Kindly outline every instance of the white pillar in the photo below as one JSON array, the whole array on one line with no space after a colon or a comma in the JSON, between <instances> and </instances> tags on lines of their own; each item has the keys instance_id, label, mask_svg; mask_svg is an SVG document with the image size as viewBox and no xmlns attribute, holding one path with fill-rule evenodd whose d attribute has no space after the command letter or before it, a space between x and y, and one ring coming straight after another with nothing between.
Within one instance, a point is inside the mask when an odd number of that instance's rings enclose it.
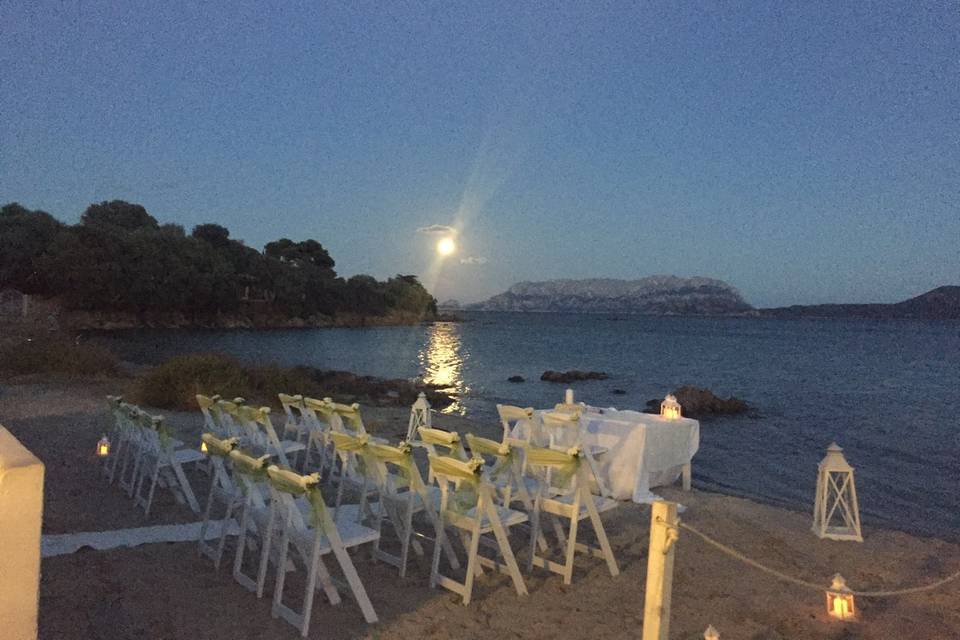
<instances>
[{"instance_id":1,"label":"white pillar","mask_svg":"<svg viewBox=\"0 0 960 640\"><path fill-rule=\"evenodd\" d=\"M43 496L44 466L33 454L21 445L17 439L0 425L0 551L0 633L5 640L35 640L37 636L37 619L39 590L40 548Z\"/></svg>"},{"instance_id":2,"label":"white pillar","mask_svg":"<svg viewBox=\"0 0 960 640\"><path fill-rule=\"evenodd\" d=\"M675 543L679 535L676 502L656 501L652 505L646 582L642 640L669 640L669 628Z\"/></svg>"}]
</instances>

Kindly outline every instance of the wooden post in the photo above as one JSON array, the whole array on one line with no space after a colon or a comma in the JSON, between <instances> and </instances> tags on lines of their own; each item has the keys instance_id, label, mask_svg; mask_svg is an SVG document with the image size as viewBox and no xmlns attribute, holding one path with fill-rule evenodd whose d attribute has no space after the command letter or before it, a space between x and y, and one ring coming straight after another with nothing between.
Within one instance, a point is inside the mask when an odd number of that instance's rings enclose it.
<instances>
[{"instance_id":1,"label":"wooden post","mask_svg":"<svg viewBox=\"0 0 960 640\"><path fill-rule=\"evenodd\" d=\"M668 640L675 543L679 536L676 502L657 501L652 504L645 599L642 640Z\"/></svg>"}]
</instances>

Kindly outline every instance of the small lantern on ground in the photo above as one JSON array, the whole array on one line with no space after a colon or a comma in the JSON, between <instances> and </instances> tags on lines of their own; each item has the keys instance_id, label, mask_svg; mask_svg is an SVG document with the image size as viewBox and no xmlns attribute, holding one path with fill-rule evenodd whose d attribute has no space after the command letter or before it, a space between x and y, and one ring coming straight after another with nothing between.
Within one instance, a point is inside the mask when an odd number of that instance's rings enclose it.
<instances>
[{"instance_id":1,"label":"small lantern on ground","mask_svg":"<svg viewBox=\"0 0 960 640\"><path fill-rule=\"evenodd\" d=\"M681 406L674 395L668 394L661 404L661 416L668 419L679 419L681 416Z\"/></svg>"},{"instance_id":2,"label":"small lantern on ground","mask_svg":"<svg viewBox=\"0 0 960 640\"><path fill-rule=\"evenodd\" d=\"M703 635L704 640L720 640L721 637L719 632L717 630L714 626L709 624Z\"/></svg>"},{"instance_id":3,"label":"small lantern on ground","mask_svg":"<svg viewBox=\"0 0 960 640\"><path fill-rule=\"evenodd\" d=\"M412 442L417 439L418 431L419 427L431 428L432 424L431 415L431 406L426 397L425 393L421 392L413 405L412 404L409 420L406 442Z\"/></svg>"},{"instance_id":4,"label":"small lantern on ground","mask_svg":"<svg viewBox=\"0 0 960 640\"><path fill-rule=\"evenodd\" d=\"M110 448L110 443L106 435L103 435L101 439L98 442L96 448L96 453L97 457L108 457Z\"/></svg>"},{"instance_id":5,"label":"small lantern on ground","mask_svg":"<svg viewBox=\"0 0 960 640\"><path fill-rule=\"evenodd\" d=\"M840 574L836 574L832 579L831 587L826 591L826 606L829 617L841 620L851 620L855 618L856 614L854 598L853 592L846 585L845 580Z\"/></svg>"},{"instance_id":6,"label":"small lantern on ground","mask_svg":"<svg viewBox=\"0 0 960 640\"><path fill-rule=\"evenodd\" d=\"M208 453L208 449L207 445L205 441L201 440L201 442L200 449L201 453L206 454Z\"/></svg>"},{"instance_id":7,"label":"small lantern on ground","mask_svg":"<svg viewBox=\"0 0 960 640\"><path fill-rule=\"evenodd\" d=\"M847 462L843 455L842 448L835 443L831 443L827 450L827 454L819 464L816 491L813 525L812 529L818 537L836 540L851 540L862 542L860 518L853 469Z\"/></svg>"}]
</instances>

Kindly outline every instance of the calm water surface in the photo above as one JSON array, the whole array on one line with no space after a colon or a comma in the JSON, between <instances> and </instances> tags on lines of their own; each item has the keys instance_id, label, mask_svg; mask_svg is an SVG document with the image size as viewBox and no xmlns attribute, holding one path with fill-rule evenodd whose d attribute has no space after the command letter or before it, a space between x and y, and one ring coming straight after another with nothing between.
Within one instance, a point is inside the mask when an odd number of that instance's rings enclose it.
<instances>
[{"instance_id":1,"label":"calm water surface","mask_svg":"<svg viewBox=\"0 0 960 640\"><path fill-rule=\"evenodd\" d=\"M576 399L595 405L637 409L682 384L693 384L747 399L757 414L702 423L700 451L694 461L694 481L699 487L744 495L799 509L811 509L817 463L832 439L842 446L855 470L864 522L960 540L960 322L647 317L613 315L476 313L466 322L404 327L259 331L131 331L99 336L130 360L155 362L177 353L214 350L231 353L247 361L302 364L387 377L421 378L448 387L459 399L448 411L495 422L495 403L548 407L561 399L565 387L538 381L543 370L587 369L608 372L610 380L575 383ZM513 385L506 379L521 374L528 382Z\"/></svg>"}]
</instances>

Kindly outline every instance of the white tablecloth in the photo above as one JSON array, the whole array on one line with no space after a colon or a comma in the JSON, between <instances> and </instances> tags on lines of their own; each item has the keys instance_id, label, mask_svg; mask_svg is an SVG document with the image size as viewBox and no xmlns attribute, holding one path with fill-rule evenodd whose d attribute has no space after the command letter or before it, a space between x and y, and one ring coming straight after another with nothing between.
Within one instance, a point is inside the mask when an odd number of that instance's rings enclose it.
<instances>
[{"instance_id":1,"label":"white tablecloth","mask_svg":"<svg viewBox=\"0 0 960 640\"><path fill-rule=\"evenodd\" d=\"M598 473L614 499L623 500L631 499L635 502L649 502L657 498L649 488L667 485L676 481L681 473L683 465L689 464L699 448L699 421L687 418L668 420L654 414L588 407L581 420L583 445L604 447L608 451L597 458ZM517 428L530 428L524 425Z\"/></svg>"}]
</instances>

